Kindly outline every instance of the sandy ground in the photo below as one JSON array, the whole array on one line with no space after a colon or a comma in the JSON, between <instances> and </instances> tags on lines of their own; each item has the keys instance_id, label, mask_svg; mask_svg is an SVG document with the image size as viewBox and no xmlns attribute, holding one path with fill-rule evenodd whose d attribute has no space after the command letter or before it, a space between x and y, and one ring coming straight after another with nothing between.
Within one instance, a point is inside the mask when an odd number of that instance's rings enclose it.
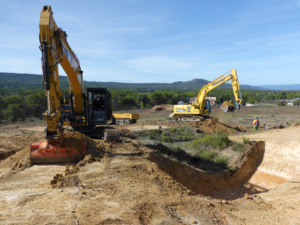
<instances>
[{"instance_id":1,"label":"sandy ground","mask_svg":"<svg viewBox=\"0 0 300 225\"><path fill-rule=\"evenodd\" d=\"M88 157L77 164L69 165L62 164L54 165L28 165L29 144L42 139L43 135L41 127L1 126L0 149L1 154L0 173L0 224L7 224L248 224L300 224L300 170L299 166L300 150L300 143L299 139L300 127L264 131L252 134L231 136L232 140L241 141L244 136L251 140L261 141L240 160L244 162L239 167L239 171L233 174L209 174L205 172L162 157L154 151L143 146L139 141L129 140L124 143L107 143L100 140L88 140L91 144L103 153L99 158Z\"/></svg>"}]
</instances>

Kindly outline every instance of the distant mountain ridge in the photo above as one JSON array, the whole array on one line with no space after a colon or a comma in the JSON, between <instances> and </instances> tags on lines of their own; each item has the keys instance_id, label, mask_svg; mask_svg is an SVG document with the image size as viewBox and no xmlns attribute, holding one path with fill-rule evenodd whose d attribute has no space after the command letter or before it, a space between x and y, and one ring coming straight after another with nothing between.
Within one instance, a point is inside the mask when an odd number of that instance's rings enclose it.
<instances>
[{"instance_id":1,"label":"distant mountain ridge","mask_svg":"<svg viewBox=\"0 0 300 225\"><path fill-rule=\"evenodd\" d=\"M209 81L202 79L195 79L188 81L179 81L171 83L132 83L110 82L84 81L86 87L106 87L109 89L132 89L141 92L149 92L159 90L171 90L192 91L199 90L202 86L206 85ZM0 88L22 88L39 89L43 89L43 76L41 75L30 74L8 73L0 73ZM64 90L69 88L68 79L66 76L60 76L60 89ZM254 90L260 89L266 89L262 87L258 87L247 85L240 85L241 89ZM218 87L224 89L231 88L231 84L226 83Z\"/></svg>"},{"instance_id":2,"label":"distant mountain ridge","mask_svg":"<svg viewBox=\"0 0 300 225\"><path fill-rule=\"evenodd\" d=\"M283 84L279 85L259 85L259 87L266 88L266 89L279 90L300 90L300 84Z\"/></svg>"}]
</instances>

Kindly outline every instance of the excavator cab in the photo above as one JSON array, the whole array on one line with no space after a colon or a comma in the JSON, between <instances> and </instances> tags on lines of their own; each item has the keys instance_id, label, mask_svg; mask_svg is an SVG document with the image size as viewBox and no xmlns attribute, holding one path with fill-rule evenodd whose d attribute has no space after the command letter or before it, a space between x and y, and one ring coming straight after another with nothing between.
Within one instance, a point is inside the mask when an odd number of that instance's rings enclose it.
<instances>
[{"instance_id":1,"label":"excavator cab","mask_svg":"<svg viewBox=\"0 0 300 225\"><path fill-rule=\"evenodd\" d=\"M205 102L205 108L204 109L208 112L206 113L211 113L211 111L210 100L206 99Z\"/></svg>"},{"instance_id":2,"label":"excavator cab","mask_svg":"<svg viewBox=\"0 0 300 225\"><path fill-rule=\"evenodd\" d=\"M109 91L105 88L87 88L86 103L86 120L87 126L105 125L109 123L112 119L112 112L111 95Z\"/></svg>"},{"instance_id":3,"label":"excavator cab","mask_svg":"<svg viewBox=\"0 0 300 225\"><path fill-rule=\"evenodd\" d=\"M85 124L83 125L76 126L73 124L79 124L79 119L77 118L82 118L82 115L78 115L74 114L73 106L72 102L71 104L62 105L62 119L70 122L73 129L82 133L89 135L100 136L104 137L104 130L106 125L111 122L113 118L112 113L111 95L109 91L105 88L87 88L86 97L84 97L85 101ZM59 140L59 134L57 139L49 139L36 143L31 144L30 149L30 158L32 163L54 163L65 162L76 162L83 158L86 153L86 144L84 143L80 146L72 147L68 147L67 143L63 143L63 138ZM94 129L98 125L105 125L100 127L100 129ZM46 136L50 137L50 135L46 130Z\"/></svg>"}]
</instances>

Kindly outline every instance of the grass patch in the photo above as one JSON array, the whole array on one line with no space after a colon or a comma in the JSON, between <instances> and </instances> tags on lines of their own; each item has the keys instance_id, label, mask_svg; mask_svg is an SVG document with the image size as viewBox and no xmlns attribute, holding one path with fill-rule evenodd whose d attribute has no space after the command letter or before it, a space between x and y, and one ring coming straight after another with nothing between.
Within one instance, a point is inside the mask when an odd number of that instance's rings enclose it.
<instances>
[{"instance_id":1,"label":"grass patch","mask_svg":"<svg viewBox=\"0 0 300 225\"><path fill-rule=\"evenodd\" d=\"M250 144L251 142L248 138L244 137L243 136L242 142L243 140L243 144Z\"/></svg>"},{"instance_id":2,"label":"grass patch","mask_svg":"<svg viewBox=\"0 0 300 225\"><path fill-rule=\"evenodd\" d=\"M221 166L222 167L226 168L228 164L228 158L222 155L219 154L214 157L215 162Z\"/></svg>"},{"instance_id":3,"label":"grass patch","mask_svg":"<svg viewBox=\"0 0 300 225\"><path fill-rule=\"evenodd\" d=\"M234 145L233 143L232 150L238 152L242 152L244 150L245 146L244 144L235 143Z\"/></svg>"},{"instance_id":4,"label":"grass patch","mask_svg":"<svg viewBox=\"0 0 300 225\"><path fill-rule=\"evenodd\" d=\"M186 147L190 147L197 150L213 149L222 150L230 145L230 141L227 134L224 132L216 132L216 133L211 135L207 135L201 138L195 139L190 143L188 143L187 142Z\"/></svg>"},{"instance_id":5,"label":"grass patch","mask_svg":"<svg viewBox=\"0 0 300 225\"><path fill-rule=\"evenodd\" d=\"M186 165L193 166L200 169L211 172L222 171L228 169L227 162L227 158L222 156L217 153L213 153L212 156L209 150L205 151L199 151L198 155L193 156L189 154L184 150L177 146L177 147L172 148L167 146L160 143L158 144L151 144L145 145L148 147L159 151L161 155L170 159L176 161L180 162Z\"/></svg>"},{"instance_id":6,"label":"grass patch","mask_svg":"<svg viewBox=\"0 0 300 225\"><path fill-rule=\"evenodd\" d=\"M146 146L159 151L161 155L172 160L210 172L222 171L230 169L228 166L229 158L219 153L226 148L232 146L232 151L240 152L244 151L244 144L232 143L229 139L227 133L219 131L213 134L204 136L197 135L194 130L188 127L178 127L164 130L151 130L145 131L139 136L156 141L151 143L146 144ZM179 142L185 142L183 143L177 143Z\"/></svg>"},{"instance_id":7,"label":"grass patch","mask_svg":"<svg viewBox=\"0 0 300 225\"><path fill-rule=\"evenodd\" d=\"M212 151L208 149L204 149L204 150L197 151L195 154L195 157L204 158L202 159L210 160L214 159L215 156L218 155L217 153Z\"/></svg>"}]
</instances>

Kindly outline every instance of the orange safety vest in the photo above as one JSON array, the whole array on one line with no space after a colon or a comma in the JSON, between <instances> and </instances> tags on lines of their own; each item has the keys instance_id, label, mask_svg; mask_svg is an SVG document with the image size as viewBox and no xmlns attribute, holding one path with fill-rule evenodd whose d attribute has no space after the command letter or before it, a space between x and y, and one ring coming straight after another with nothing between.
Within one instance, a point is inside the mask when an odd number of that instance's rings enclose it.
<instances>
[{"instance_id":1,"label":"orange safety vest","mask_svg":"<svg viewBox=\"0 0 300 225\"><path fill-rule=\"evenodd\" d=\"M253 122L253 126L259 125L259 120L257 119L256 118Z\"/></svg>"}]
</instances>

